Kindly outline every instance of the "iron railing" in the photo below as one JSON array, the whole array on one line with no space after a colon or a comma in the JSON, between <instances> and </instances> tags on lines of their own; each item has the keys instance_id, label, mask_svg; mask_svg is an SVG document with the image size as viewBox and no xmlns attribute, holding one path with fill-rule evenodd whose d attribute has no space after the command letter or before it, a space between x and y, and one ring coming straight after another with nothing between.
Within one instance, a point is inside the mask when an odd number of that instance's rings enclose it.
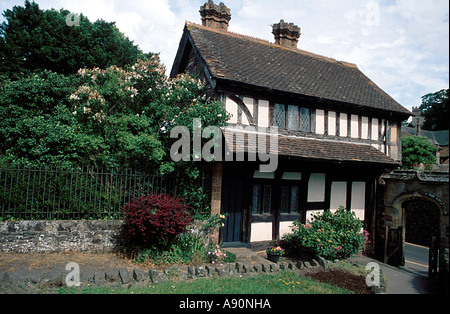
<instances>
[{"instance_id":1,"label":"iron railing","mask_svg":"<svg viewBox=\"0 0 450 314\"><path fill-rule=\"evenodd\" d=\"M173 176L157 176L134 170L128 170L121 172L109 172L97 169L87 168L67 170L53 167L30 167L10 166L0 163L0 220L15 219L121 219L121 207L134 198L153 193L158 194L162 193L173 196L177 195L177 178ZM205 186L205 178L201 177L199 183L201 187Z\"/></svg>"}]
</instances>

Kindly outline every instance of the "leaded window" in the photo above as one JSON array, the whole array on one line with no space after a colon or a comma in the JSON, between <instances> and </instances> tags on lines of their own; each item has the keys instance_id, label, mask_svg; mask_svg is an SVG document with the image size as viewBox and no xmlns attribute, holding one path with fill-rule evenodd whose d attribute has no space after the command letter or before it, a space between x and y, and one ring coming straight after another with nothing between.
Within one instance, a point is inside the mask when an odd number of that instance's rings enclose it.
<instances>
[{"instance_id":1,"label":"leaded window","mask_svg":"<svg viewBox=\"0 0 450 314\"><path fill-rule=\"evenodd\" d=\"M311 118L310 109L306 108L301 108L300 111L300 131L309 132L310 132L311 128Z\"/></svg>"},{"instance_id":2,"label":"leaded window","mask_svg":"<svg viewBox=\"0 0 450 314\"><path fill-rule=\"evenodd\" d=\"M271 214L272 190L272 186L270 185L255 184L253 187L252 209L252 213L256 215L263 214Z\"/></svg>"},{"instance_id":3,"label":"leaded window","mask_svg":"<svg viewBox=\"0 0 450 314\"><path fill-rule=\"evenodd\" d=\"M289 105L288 108L288 120L287 129L292 130L298 130L299 128L299 107L297 106Z\"/></svg>"},{"instance_id":4,"label":"leaded window","mask_svg":"<svg viewBox=\"0 0 450 314\"><path fill-rule=\"evenodd\" d=\"M275 110L274 117L276 126L282 129L294 130L295 131L311 132L311 110L308 108L304 108L297 106L293 105L275 104Z\"/></svg>"},{"instance_id":5,"label":"leaded window","mask_svg":"<svg viewBox=\"0 0 450 314\"><path fill-rule=\"evenodd\" d=\"M298 199L299 187L297 186L293 186L287 185L281 187L280 209L281 213L297 213L298 211Z\"/></svg>"},{"instance_id":6,"label":"leaded window","mask_svg":"<svg viewBox=\"0 0 450 314\"><path fill-rule=\"evenodd\" d=\"M275 118L276 126L277 126L282 129L285 129L286 125L286 121L285 105L281 104L275 104Z\"/></svg>"}]
</instances>

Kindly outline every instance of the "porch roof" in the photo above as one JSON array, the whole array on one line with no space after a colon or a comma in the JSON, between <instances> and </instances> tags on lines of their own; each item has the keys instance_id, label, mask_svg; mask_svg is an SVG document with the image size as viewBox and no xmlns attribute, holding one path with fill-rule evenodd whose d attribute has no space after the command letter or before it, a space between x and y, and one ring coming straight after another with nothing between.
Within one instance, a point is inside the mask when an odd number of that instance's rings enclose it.
<instances>
[{"instance_id":1,"label":"porch roof","mask_svg":"<svg viewBox=\"0 0 450 314\"><path fill-rule=\"evenodd\" d=\"M258 137L262 135L265 141L267 154L270 150L270 141L276 135L278 139L278 147L272 152L282 157L290 157L302 159L343 162L366 163L371 163L379 165L384 165L399 166L401 163L389 157L372 146L368 144L364 144L311 138L306 138L282 135L281 134L275 135L261 133L247 132L242 130L222 129L225 139L226 151L235 153L239 152L248 153L249 151L258 153L257 144L260 141ZM250 142L248 139L249 135L252 136Z\"/></svg>"}]
</instances>

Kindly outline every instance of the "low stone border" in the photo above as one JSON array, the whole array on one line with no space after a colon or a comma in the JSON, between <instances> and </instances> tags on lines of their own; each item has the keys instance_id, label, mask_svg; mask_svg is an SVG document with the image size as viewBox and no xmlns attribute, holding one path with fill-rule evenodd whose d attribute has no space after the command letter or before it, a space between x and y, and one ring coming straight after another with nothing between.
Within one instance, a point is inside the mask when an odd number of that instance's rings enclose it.
<instances>
[{"instance_id":1,"label":"low stone border","mask_svg":"<svg viewBox=\"0 0 450 314\"><path fill-rule=\"evenodd\" d=\"M177 281L194 280L198 278L218 277L247 276L259 274L268 274L288 270L297 272L298 271L318 268L329 269L329 262L320 257L316 260L306 261L270 263L269 261L265 262L244 262L228 263L217 265L180 266L176 265L160 270L152 268L148 271L137 269L130 270L123 268L104 271L86 271L80 270L80 286L147 286L150 284L157 284L168 281ZM41 288L53 288L66 286L66 278L70 272L47 271L39 270L26 273L20 272L10 272L0 271L0 292L2 286L13 285L32 285ZM381 286L372 288L375 294L386 294L386 286L384 277L380 269Z\"/></svg>"},{"instance_id":2,"label":"low stone border","mask_svg":"<svg viewBox=\"0 0 450 314\"><path fill-rule=\"evenodd\" d=\"M156 284L171 280L176 281L210 277L225 277L274 273L279 271L288 270L296 271L311 268L319 267L328 268L328 263L323 258L318 261L293 262L285 263L281 262L276 264L268 261L267 263L245 262L227 263L219 265L215 265L181 266L175 265L159 271L155 269L151 269L147 272L139 269L130 270L123 268L104 271L86 271L80 270L80 286L95 285L147 285L151 283ZM11 284L34 284L44 288L66 286L66 278L70 272L47 271L45 272L39 271L31 271L27 273L0 271L0 285Z\"/></svg>"}]
</instances>

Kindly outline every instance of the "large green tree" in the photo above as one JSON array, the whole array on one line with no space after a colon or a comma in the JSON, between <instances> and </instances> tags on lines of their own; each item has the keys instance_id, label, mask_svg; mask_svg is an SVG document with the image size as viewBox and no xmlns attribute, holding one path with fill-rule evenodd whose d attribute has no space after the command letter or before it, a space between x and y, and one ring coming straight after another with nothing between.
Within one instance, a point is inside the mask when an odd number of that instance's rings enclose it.
<instances>
[{"instance_id":1,"label":"large green tree","mask_svg":"<svg viewBox=\"0 0 450 314\"><path fill-rule=\"evenodd\" d=\"M402 160L403 168L408 169L413 169L418 167L421 163L428 167L436 163L436 159L434 153L438 151L434 146L426 137L418 136L403 136L402 139Z\"/></svg>"},{"instance_id":2,"label":"large green tree","mask_svg":"<svg viewBox=\"0 0 450 314\"><path fill-rule=\"evenodd\" d=\"M450 128L449 116L450 112L449 99L449 89L444 89L437 92L428 94L422 97L422 104L420 107L422 114L425 118L425 121L422 127L426 130L436 131L443 130L449 130Z\"/></svg>"},{"instance_id":3,"label":"large green tree","mask_svg":"<svg viewBox=\"0 0 450 314\"><path fill-rule=\"evenodd\" d=\"M165 77L165 69L156 54L147 60L139 60L134 65L123 68L112 66L106 68L80 69L76 76L66 76L49 71L16 80L7 80L0 88L0 152L7 161L31 165L43 163L72 166L93 166L110 169L131 168L150 170L154 172L169 173L175 171L183 162L173 162L170 156L170 149L174 139L170 139L170 131L174 126L185 125L192 132L193 118L200 118L204 126L223 126L227 119L227 114L221 104L206 97L206 88L199 80L186 75L180 75L173 79Z\"/></svg>"},{"instance_id":4,"label":"large green tree","mask_svg":"<svg viewBox=\"0 0 450 314\"><path fill-rule=\"evenodd\" d=\"M41 10L37 3L26 0L24 6L15 6L11 9L6 10L3 14L6 19L0 26L0 75L15 78L27 75L37 70L49 70L62 74L72 74L81 68L91 68L95 66L103 68L113 65L121 67L132 64L144 56L143 52L128 39L114 24L99 20L92 23L83 15L75 16L66 10Z\"/></svg>"}]
</instances>

